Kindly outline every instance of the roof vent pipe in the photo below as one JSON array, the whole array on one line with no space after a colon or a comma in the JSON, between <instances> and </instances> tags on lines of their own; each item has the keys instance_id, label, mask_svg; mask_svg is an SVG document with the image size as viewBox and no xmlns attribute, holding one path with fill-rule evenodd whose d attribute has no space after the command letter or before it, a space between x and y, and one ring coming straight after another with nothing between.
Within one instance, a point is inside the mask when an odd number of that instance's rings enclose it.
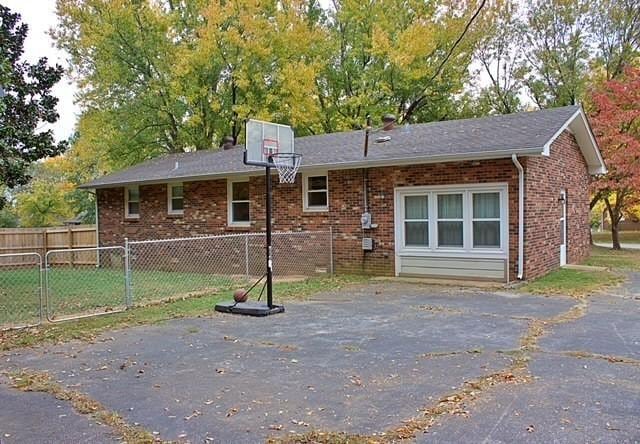
<instances>
[{"instance_id":1,"label":"roof vent pipe","mask_svg":"<svg viewBox=\"0 0 640 444\"><path fill-rule=\"evenodd\" d=\"M234 138L230 136L225 136L223 139L221 147L223 150L227 150L233 148L235 144L234 142Z\"/></svg>"},{"instance_id":2,"label":"roof vent pipe","mask_svg":"<svg viewBox=\"0 0 640 444\"><path fill-rule=\"evenodd\" d=\"M383 128L381 128L385 131L393 130L395 128L396 118L393 114L387 114L382 117Z\"/></svg>"}]
</instances>

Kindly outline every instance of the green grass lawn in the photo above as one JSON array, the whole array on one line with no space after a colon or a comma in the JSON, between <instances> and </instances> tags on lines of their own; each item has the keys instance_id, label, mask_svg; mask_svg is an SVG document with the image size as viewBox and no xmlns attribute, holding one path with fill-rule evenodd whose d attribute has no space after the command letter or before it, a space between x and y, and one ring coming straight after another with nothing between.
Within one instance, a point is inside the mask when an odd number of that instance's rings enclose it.
<instances>
[{"instance_id":1,"label":"green grass lawn","mask_svg":"<svg viewBox=\"0 0 640 444\"><path fill-rule=\"evenodd\" d=\"M171 300L133 308L122 312L101 316L86 318L73 321L51 324L46 324L36 327L0 332L0 351L46 343L67 341L73 339L90 340L103 331L131 326L156 323L175 318L186 317L210 316L216 303L233 298L231 289L214 294L203 294L185 299ZM314 294L323 291L337 290L349 285L365 282L369 277L361 276L342 275L333 277L316 277L308 278L302 281L274 283L274 298L276 302L285 302L295 300L303 300Z\"/></svg>"},{"instance_id":2,"label":"green grass lawn","mask_svg":"<svg viewBox=\"0 0 640 444\"><path fill-rule=\"evenodd\" d=\"M624 250L613 250L610 248L594 246L592 249L590 257L584 262L585 265L602 266L607 267L613 270L628 271L640 271L640 250L634 250L628 249Z\"/></svg>"},{"instance_id":3,"label":"green grass lawn","mask_svg":"<svg viewBox=\"0 0 640 444\"><path fill-rule=\"evenodd\" d=\"M625 250L617 251L604 247L593 246L590 257L582 264L607 268L607 271L586 271L562 268L532 281L521 287L521 291L542 294L562 294L574 296L579 296L595 292L609 286L613 286L625 280L620 272L629 271L640 271L640 250Z\"/></svg>"},{"instance_id":4,"label":"green grass lawn","mask_svg":"<svg viewBox=\"0 0 640 444\"><path fill-rule=\"evenodd\" d=\"M546 295L551 294L559 294L571 296L582 296L596 291L608 286L614 285L624 280L620 275L609 271L582 271L571 269L561 268L526 284L519 289L527 293L542 294Z\"/></svg>"},{"instance_id":5,"label":"green grass lawn","mask_svg":"<svg viewBox=\"0 0 640 444\"><path fill-rule=\"evenodd\" d=\"M625 243L640 243L640 231L624 231L619 233L619 238L620 242ZM592 237L594 242L601 242L610 244L612 241L611 232L609 231L602 232L592 233Z\"/></svg>"},{"instance_id":6,"label":"green grass lawn","mask_svg":"<svg viewBox=\"0 0 640 444\"><path fill-rule=\"evenodd\" d=\"M48 289L50 315L55 318L59 318L88 313L120 310L126 306L125 293L125 278L122 269L88 267L63 267L51 268L47 274L47 279L43 283ZM215 294L235 288L246 283L245 279L201 273L192 273L157 271L135 271L132 275L132 299L134 304L138 305L169 298L180 298L203 294ZM40 297L40 272L34 267L0 271L0 327L37 323L39 317Z\"/></svg>"}]
</instances>

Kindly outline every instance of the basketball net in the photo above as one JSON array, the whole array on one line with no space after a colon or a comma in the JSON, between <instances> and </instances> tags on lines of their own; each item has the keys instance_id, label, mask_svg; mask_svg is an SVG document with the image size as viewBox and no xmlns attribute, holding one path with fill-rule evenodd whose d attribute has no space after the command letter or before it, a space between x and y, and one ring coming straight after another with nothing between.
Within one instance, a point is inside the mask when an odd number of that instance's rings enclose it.
<instances>
[{"instance_id":1,"label":"basketball net","mask_svg":"<svg viewBox=\"0 0 640 444\"><path fill-rule=\"evenodd\" d=\"M278 172L280 183L294 183L297 172L301 163L302 155L295 153L271 153L271 158Z\"/></svg>"}]
</instances>

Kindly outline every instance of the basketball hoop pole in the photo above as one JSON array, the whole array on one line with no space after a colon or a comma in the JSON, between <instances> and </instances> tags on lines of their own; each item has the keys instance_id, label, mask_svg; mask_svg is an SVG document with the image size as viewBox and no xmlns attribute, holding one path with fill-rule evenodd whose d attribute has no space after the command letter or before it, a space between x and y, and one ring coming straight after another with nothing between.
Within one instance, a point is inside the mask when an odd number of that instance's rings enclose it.
<instances>
[{"instance_id":1,"label":"basketball hoop pole","mask_svg":"<svg viewBox=\"0 0 640 444\"><path fill-rule=\"evenodd\" d=\"M273 294L272 290L273 272L272 267L273 263L272 256L272 194L271 169L273 162L272 156L268 156L267 161L263 163L251 162L247 160L247 153L245 149L243 156L243 161L246 165L265 166L266 214L266 259L267 271L266 275L267 305L269 309L273 308Z\"/></svg>"},{"instance_id":2,"label":"basketball hoop pole","mask_svg":"<svg viewBox=\"0 0 640 444\"><path fill-rule=\"evenodd\" d=\"M266 192L266 249L267 271L267 280L266 284L267 288L267 304L270 309L273 308L272 293L272 229L271 225L272 211L272 187L270 170L273 157L269 156L265 168Z\"/></svg>"}]
</instances>

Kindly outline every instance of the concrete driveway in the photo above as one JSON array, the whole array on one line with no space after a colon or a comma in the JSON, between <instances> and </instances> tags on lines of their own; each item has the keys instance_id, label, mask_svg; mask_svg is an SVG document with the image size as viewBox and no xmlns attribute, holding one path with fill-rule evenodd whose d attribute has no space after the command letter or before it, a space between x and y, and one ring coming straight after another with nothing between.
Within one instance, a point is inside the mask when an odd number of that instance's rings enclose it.
<instances>
[{"instance_id":1,"label":"concrete driveway","mask_svg":"<svg viewBox=\"0 0 640 444\"><path fill-rule=\"evenodd\" d=\"M108 333L92 344L78 342L4 354L0 366L5 371L24 369L49 372L63 387L84 393L120 415L130 424L139 424L160 439L185 442L258 443L268 438L319 431L367 435L374 439L412 436L418 442L640 442L640 301L636 292L637 275L632 283L610 295L598 295L586 300L381 282L318 295L308 302L287 305L286 314L262 319L213 314L210 318L184 319ZM109 442L119 438L89 416L75 413L68 404L41 393L24 393L12 388L0 379L0 438L3 443L54 442Z\"/></svg>"}]
</instances>

